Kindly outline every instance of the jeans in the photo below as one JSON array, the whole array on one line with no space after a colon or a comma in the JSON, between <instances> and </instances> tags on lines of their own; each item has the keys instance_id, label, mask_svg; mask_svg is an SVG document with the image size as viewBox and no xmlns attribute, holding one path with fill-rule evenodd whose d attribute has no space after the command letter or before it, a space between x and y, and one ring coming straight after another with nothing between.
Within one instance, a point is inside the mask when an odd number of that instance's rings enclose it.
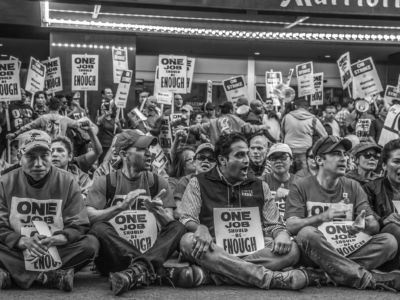
<instances>
[{"instance_id":1,"label":"jeans","mask_svg":"<svg viewBox=\"0 0 400 300\"><path fill-rule=\"evenodd\" d=\"M97 239L91 235L86 235L76 242L62 246L58 246L57 249L62 261L61 269L67 269L74 268L76 272L92 261L96 253L97 253L99 244ZM8 247L0 243L0 267L6 269L10 274L12 279L20 288L27 289L31 286L38 276L39 272L27 271L25 269L24 257L22 251L8 248Z\"/></svg>"},{"instance_id":2,"label":"jeans","mask_svg":"<svg viewBox=\"0 0 400 300\"><path fill-rule=\"evenodd\" d=\"M171 221L160 232L154 245L143 254L136 247L126 240L120 237L110 223L106 222L99 222L94 224L90 232L97 237L100 243L100 247L99 254L95 261L96 266L103 275L107 275L110 272L116 272L124 270L130 265L133 259L137 260L144 259L148 260L156 270L160 269L165 261L170 257L172 253L179 249L179 241L186 232L186 228L178 221Z\"/></svg>"},{"instance_id":3,"label":"jeans","mask_svg":"<svg viewBox=\"0 0 400 300\"><path fill-rule=\"evenodd\" d=\"M359 289L364 289L374 285L372 274L368 271L377 268L386 262L394 258L397 251L397 241L392 235L385 233L374 235L370 241L347 257L345 257L338 253L317 228L311 226L307 226L300 230L295 238L300 248L302 256L300 262L303 266L320 267L337 284L351 287Z\"/></svg>"},{"instance_id":4,"label":"jeans","mask_svg":"<svg viewBox=\"0 0 400 300\"><path fill-rule=\"evenodd\" d=\"M393 235L397 241L399 246L400 244L400 226L396 224L392 223L390 223L386 225L381 229L381 233L389 233ZM384 264L380 269L384 270L385 271L390 271L395 270L400 268L400 252L398 249L396 256L391 260Z\"/></svg>"},{"instance_id":5,"label":"jeans","mask_svg":"<svg viewBox=\"0 0 400 300\"><path fill-rule=\"evenodd\" d=\"M180 245L181 253L184 259L192 263L194 263L202 267L207 271L211 273L210 276L214 283L218 285L223 284L249 286L253 286L265 289L269 289L270 283L273 276L274 272L295 265L299 258L299 251L297 245L293 242L291 251L285 255L279 255L272 253L270 248L265 248L243 258L240 258L229 254L220 247L214 244L214 250L206 252L201 259L196 259L191 255L195 242L193 238L193 233L188 233L183 236Z\"/></svg>"}]
</instances>

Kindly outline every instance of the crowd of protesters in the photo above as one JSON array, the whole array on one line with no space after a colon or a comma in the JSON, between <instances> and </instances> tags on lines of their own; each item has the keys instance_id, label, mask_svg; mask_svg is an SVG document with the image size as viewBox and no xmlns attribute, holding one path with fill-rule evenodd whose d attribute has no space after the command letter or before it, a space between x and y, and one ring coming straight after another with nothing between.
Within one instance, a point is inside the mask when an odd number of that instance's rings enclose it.
<instances>
[{"instance_id":1,"label":"crowd of protesters","mask_svg":"<svg viewBox=\"0 0 400 300\"><path fill-rule=\"evenodd\" d=\"M35 284L67 291L73 290L74 273L89 265L92 271L108 277L114 294L119 295L144 285L167 284L187 288L194 288L201 285L237 285L270 289L298 290L310 286L338 285L361 289L400 290L400 158L400 139L393 139L381 147L378 143L388 108L376 97L369 106L357 110L359 99L344 98L338 103L332 103L315 112L305 97L297 98L281 107L274 106L271 98L265 100L241 98L235 102L227 101L217 106L208 101L199 112L183 102L181 94L174 94L174 107L158 105L156 97L144 92L140 94L138 107L125 113L116 108L111 87L101 90L101 105L95 120L90 119L87 109L81 107L79 91L70 96L53 96L43 91L29 96L23 90L21 100L0 107L2 157L0 161L0 290L15 286L26 289ZM216 222L216 211L231 209L254 208L259 216L264 246L248 255L234 255L216 242L221 223ZM366 242L347 255L337 251L320 230L320 225L335 221L354 221L348 229L350 235L365 234L369 236ZM157 228L155 241L144 240L133 243L120 234L115 225L128 210L142 211L129 229ZM56 247L62 262L57 268L35 271L27 270L27 264L35 264ZM163 150L165 160L161 166L155 164L152 151L158 144ZM46 222L51 232L48 236L33 229L37 220ZM162 142L165 131L170 131L170 142ZM144 228L138 222L150 214ZM172 118L165 124L165 119L178 113L179 119ZM138 117L138 109L146 118Z\"/></svg>"}]
</instances>

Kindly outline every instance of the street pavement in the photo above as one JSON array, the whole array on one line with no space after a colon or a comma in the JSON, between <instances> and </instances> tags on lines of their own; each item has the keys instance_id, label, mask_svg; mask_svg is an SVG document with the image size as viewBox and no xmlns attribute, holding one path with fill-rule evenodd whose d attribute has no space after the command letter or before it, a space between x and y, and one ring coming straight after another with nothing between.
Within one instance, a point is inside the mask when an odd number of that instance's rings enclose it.
<instances>
[{"instance_id":1,"label":"street pavement","mask_svg":"<svg viewBox=\"0 0 400 300\"><path fill-rule=\"evenodd\" d=\"M310 287L300 291L290 291L272 290L266 291L255 288L246 288L235 286L208 286L192 289L185 289L162 286L158 286L146 287L131 291L118 297L114 297L109 287L107 278L94 275L90 273L78 273L75 278L74 289L71 293L66 293L61 291L55 290L44 289L40 287L33 287L29 290L25 291L16 289L4 290L0 290L0 300L29 300L33 299L46 300L57 300L61 299L86 300L117 299L151 300L151 299L174 300L215 300L213 299L221 300L225 299L234 300L288 299L311 300L309 299L340 300L374 300L395 299L399 300L400 295L394 293L382 291L362 291L346 288L329 287L323 288Z\"/></svg>"}]
</instances>

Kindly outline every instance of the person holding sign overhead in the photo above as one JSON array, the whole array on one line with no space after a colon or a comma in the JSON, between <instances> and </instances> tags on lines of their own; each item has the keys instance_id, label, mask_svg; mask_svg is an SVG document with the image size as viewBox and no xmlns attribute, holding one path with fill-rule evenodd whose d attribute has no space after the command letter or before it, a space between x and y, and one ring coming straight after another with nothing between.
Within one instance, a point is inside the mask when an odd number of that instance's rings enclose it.
<instances>
[{"instance_id":1,"label":"person holding sign overhead","mask_svg":"<svg viewBox=\"0 0 400 300\"><path fill-rule=\"evenodd\" d=\"M71 292L73 286L74 270L78 270L90 262L98 250L98 241L93 235L85 235L89 228L89 221L79 187L72 174L51 165L51 143L50 136L43 131L32 130L23 134L19 140L19 153L21 166L1 177L0 184L0 289L9 288L12 282L24 289L28 289L35 281L47 287ZM49 235L43 235L37 223L38 222L48 231Z\"/></svg>"},{"instance_id":2,"label":"person holding sign overhead","mask_svg":"<svg viewBox=\"0 0 400 300\"><path fill-rule=\"evenodd\" d=\"M333 136L327 136L319 139L314 145L313 150L314 158L318 166L317 175L300 179L292 184L286 204L286 211L285 216L288 230L291 234L296 235L295 239L300 248L303 258L299 264L322 269L322 273L318 273L310 268L309 272L313 278L318 278L319 284L326 284L329 278L336 284L361 289L375 289L382 288L390 290L400 290L400 274L392 273L379 273L371 270L378 268L386 262L394 258L397 251L397 240L389 233L379 233L379 225L369 204L367 196L358 182L344 177L346 169L347 156L346 152L350 150L352 145L349 139L343 139ZM352 222L358 215L357 222Z\"/></svg>"},{"instance_id":3,"label":"person holding sign overhead","mask_svg":"<svg viewBox=\"0 0 400 300\"><path fill-rule=\"evenodd\" d=\"M254 286L264 289L285 289L298 290L308 285L308 278L305 271L296 269L284 272L279 270L295 265L300 257L296 244L292 242L281 220L278 209L272 197L267 184L257 179L247 179L249 163L247 139L239 133L233 133L223 136L216 142L215 155L218 165L209 171L198 175L190 180L182 199L180 220L186 227L189 232L182 237L181 244L181 254L185 260L192 262L192 266L181 269L180 277L186 279L185 286L192 287L207 283L207 276L203 275L211 271L210 280L216 284L238 284L244 286Z\"/></svg>"},{"instance_id":4,"label":"person holding sign overhead","mask_svg":"<svg viewBox=\"0 0 400 300\"><path fill-rule=\"evenodd\" d=\"M382 153L382 160L383 168L385 172L385 176L365 184L364 189L367 193L370 205L379 219L380 231L392 234L400 245L400 163L400 139L389 141L383 148ZM391 261L385 265L385 270L390 270L399 269L400 265L400 251L397 251L396 257Z\"/></svg>"},{"instance_id":5,"label":"person holding sign overhead","mask_svg":"<svg viewBox=\"0 0 400 300\"><path fill-rule=\"evenodd\" d=\"M155 282L157 276L163 273L162 265L178 248L180 239L186 231L183 225L173 219L172 212L175 206L167 181L162 177L149 171L151 166L151 156L149 147L158 141L154 137L145 135L137 130L128 129L118 135L115 144L115 150L122 159L122 168L103 176L96 178L87 196L87 208L92 227L91 232L100 240L100 250L95 262L98 269L103 275L108 275L114 295L119 295L141 285L147 285ZM161 224L161 230L158 234L157 223Z\"/></svg>"}]
</instances>

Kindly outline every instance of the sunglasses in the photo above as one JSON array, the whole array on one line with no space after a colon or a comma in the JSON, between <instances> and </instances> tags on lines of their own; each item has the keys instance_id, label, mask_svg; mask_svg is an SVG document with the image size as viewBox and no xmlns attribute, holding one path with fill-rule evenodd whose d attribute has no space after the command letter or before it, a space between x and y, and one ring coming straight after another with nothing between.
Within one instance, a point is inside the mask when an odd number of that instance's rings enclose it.
<instances>
[{"instance_id":1,"label":"sunglasses","mask_svg":"<svg viewBox=\"0 0 400 300\"><path fill-rule=\"evenodd\" d=\"M272 105L274 103L272 102L267 102L264 104L268 105Z\"/></svg>"},{"instance_id":2,"label":"sunglasses","mask_svg":"<svg viewBox=\"0 0 400 300\"><path fill-rule=\"evenodd\" d=\"M200 154L196 156L196 160L203 161L207 160L211 163L214 163L215 162L215 158L213 157L201 154Z\"/></svg>"},{"instance_id":3,"label":"sunglasses","mask_svg":"<svg viewBox=\"0 0 400 300\"><path fill-rule=\"evenodd\" d=\"M284 154L282 155L272 156L268 159L272 162L275 162L279 160L279 161L283 162L287 160L290 156L289 154Z\"/></svg>"},{"instance_id":4,"label":"sunglasses","mask_svg":"<svg viewBox=\"0 0 400 300\"><path fill-rule=\"evenodd\" d=\"M366 153L359 155L362 156L366 158L367 159L375 158L373 159L378 160L379 160L380 156L380 155L372 153Z\"/></svg>"}]
</instances>

